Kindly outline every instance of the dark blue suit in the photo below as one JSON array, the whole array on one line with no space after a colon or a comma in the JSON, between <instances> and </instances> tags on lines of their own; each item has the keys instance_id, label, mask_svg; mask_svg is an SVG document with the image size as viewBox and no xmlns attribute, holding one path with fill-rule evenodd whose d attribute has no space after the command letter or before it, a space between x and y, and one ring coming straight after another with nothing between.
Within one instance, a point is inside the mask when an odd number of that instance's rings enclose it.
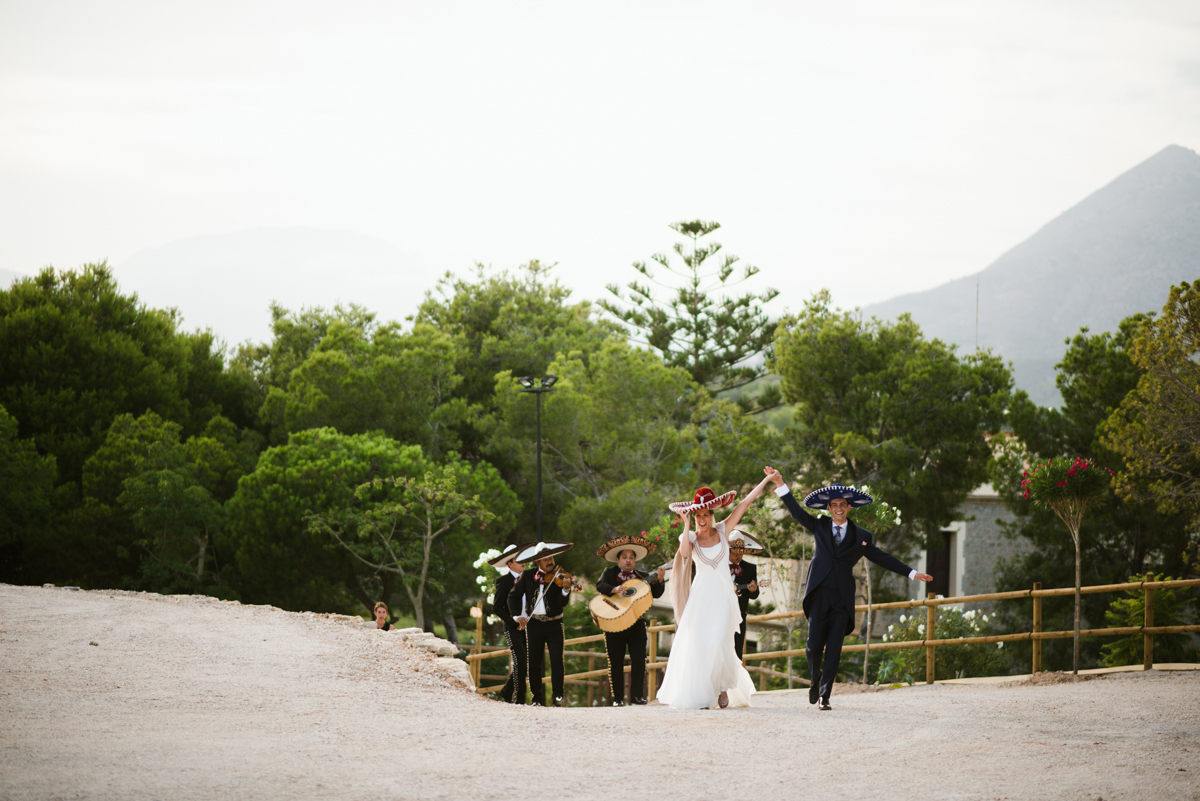
<instances>
[{"instance_id":1,"label":"dark blue suit","mask_svg":"<svg viewBox=\"0 0 1200 801\"><path fill-rule=\"evenodd\" d=\"M820 697L828 697L839 666L843 638L854 632L855 582L852 571L855 564L864 556L873 562L907 578L912 569L894 557L876 547L871 533L848 520L841 544L835 546L832 518L812 516L788 491L781 499L791 515L813 535L815 544L814 554L810 563L802 606L809 623L809 629L806 651L814 687L819 687Z\"/></svg>"}]
</instances>

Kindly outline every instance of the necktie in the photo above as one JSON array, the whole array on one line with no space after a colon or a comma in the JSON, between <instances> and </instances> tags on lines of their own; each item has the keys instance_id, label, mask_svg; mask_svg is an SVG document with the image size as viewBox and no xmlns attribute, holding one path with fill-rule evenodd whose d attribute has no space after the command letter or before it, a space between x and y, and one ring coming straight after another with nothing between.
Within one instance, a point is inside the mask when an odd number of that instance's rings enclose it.
<instances>
[{"instance_id":1,"label":"necktie","mask_svg":"<svg viewBox=\"0 0 1200 801\"><path fill-rule=\"evenodd\" d=\"M835 528L835 544L840 545L843 538L842 526L838 524Z\"/></svg>"}]
</instances>

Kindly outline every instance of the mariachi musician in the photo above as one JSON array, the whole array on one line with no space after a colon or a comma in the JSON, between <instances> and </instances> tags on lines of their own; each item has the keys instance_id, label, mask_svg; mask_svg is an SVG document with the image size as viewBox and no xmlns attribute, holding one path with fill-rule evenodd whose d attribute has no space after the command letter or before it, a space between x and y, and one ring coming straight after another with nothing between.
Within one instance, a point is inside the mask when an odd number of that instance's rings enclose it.
<instances>
[{"instance_id":1,"label":"mariachi musician","mask_svg":"<svg viewBox=\"0 0 1200 801\"><path fill-rule=\"evenodd\" d=\"M741 617L741 626L734 638L735 650L739 659L743 658L745 637L747 629L747 617L749 601L758 599L761 590L757 580L757 567L754 563L742 561L746 554L754 555L762 552L764 546L746 532L734 529L729 541L729 564L731 577L735 585Z\"/></svg>"},{"instance_id":2,"label":"mariachi musician","mask_svg":"<svg viewBox=\"0 0 1200 801\"><path fill-rule=\"evenodd\" d=\"M556 565L555 557L569 550L574 543L558 542L538 542L519 551L515 557L516 561L526 564L532 561L538 566L536 570L526 569L516 581L508 599L509 609L520 630L526 634L530 686L533 704L545 706L543 649L548 648L550 656L551 680L554 706L561 706L564 700L565 686L564 651L565 633L562 614L570 600L573 578Z\"/></svg>"},{"instance_id":3,"label":"mariachi musician","mask_svg":"<svg viewBox=\"0 0 1200 801\"><path fill-rule=\"evenodd\" d=\"M501 698L507 703L524 705L526 701L527 670L528 656L525 631L519 628L509 609L508 600L512 590L524 570L524 564L514 558L518 552L528 546L510 544L495 558L488 563L502 573L496 581L492 607L492 612L500 618L504 626L505 638L510 651L511 671L501 692Z\"/></svg>"},{"instance_id":4,"label":"mariachi musician","mask_svg":"<svg viewBox=\"0 0 1200 801\"><path fill-rule=\"evenodd\" d=\"M613 706L624 706L624 661L627 648L631 659L630 691L631 703L640 705L648 703L645 685L647 638L646 624L643 617L639 617L630 627L620 631L605 631L605 643L609 664ZM623 536L608 541L597 550L597 555L617 564L606 569L596 583L597 592L604 595L615 596L624 592L623 582L638 579L650 582L652 598L662 597L665 586L663 582L665 567L660 566L653 575L636 569L636 562L654 551L658 546L641 536Z\"/></svg>"}]
</instances>

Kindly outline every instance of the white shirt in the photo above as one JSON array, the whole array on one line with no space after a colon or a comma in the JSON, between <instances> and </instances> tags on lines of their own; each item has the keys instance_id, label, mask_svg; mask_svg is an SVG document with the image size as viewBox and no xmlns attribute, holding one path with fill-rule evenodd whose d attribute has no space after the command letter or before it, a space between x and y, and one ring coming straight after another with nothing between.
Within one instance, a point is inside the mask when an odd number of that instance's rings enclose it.
<instances>
[{"instance_id":1,"label":"white shirt","mask_svg":"<svg viewBox=\"0 0 1200 801\"><path fill-rule=\"evenodd\" d=\"M544 598L544 593L553 585L545 585L544 589L538 592L535 604L531 614L536 615L545 615L546 613ZM521 608L522 610L526 609L528 595L527 594L522 597ZM569 597L570 593L570 588L562 588L563 597ZM526 615L522 614L515 619L526 619Z\"/></svg>"},{"instance_id":2,"label":"white shirt","mask_svg":"<svg viewBox=\"0 0 1200 801\"><path fill-rule=\"evenodd\" d=\"M790 493L790 489L786 485L782 485L775 488L774 492L781 498ZM910 569L908 576L910 580L914 579L917 573L916 569ZM843 538L847 532L843 531ZM846 524L842 524L843 528L844 528Z\"/></svg>"}]
</instances>

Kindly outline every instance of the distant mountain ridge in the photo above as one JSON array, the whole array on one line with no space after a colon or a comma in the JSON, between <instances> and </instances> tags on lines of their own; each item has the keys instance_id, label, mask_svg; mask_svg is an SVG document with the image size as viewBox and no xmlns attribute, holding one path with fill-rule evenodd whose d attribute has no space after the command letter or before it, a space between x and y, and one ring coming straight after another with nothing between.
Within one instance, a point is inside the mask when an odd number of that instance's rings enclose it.
<instances>
[{"instance_id":1,"label":"distant mountain ridge","mask_svg":"<svg viewBox=\"0 0 1200 801\"><path fill-rule=\"evenodd\" d=\"M1017 385L1043 406L1062 403L1054 381L1054 366L1065 352L1064 340L1086 325L1092 332L1114 330L1121 319L1133 313L1160 310L1171 285L1200 278L1200 154L1172 144L1067 210L978 273L923 292L909 294L863 308L863 313L890 320L908 311L928 336L957 344L963 353L974 349L976 325L976 282L979 288L978 344L1013 362Z\"/></svg>"},{"instance_id":2,"label":"distant mountain ridge","mask_svg":"<svg viewBox=\"0 0 1200 801\"><path fill-rule=\"evenodd\" d=\"M155 308L177 307L184 316L184 329L209 328L232 345L245 341L268 341L271 337L269 304L273 299L294 312L305 306L331 307L336 303L357 303L376 313L379 321L398 320L415 311L426 290L433 288L442 271L416 264L414 258L390 243L352 231L337 231L308 227L250 229L229 233L197 236L138 253L113 268L122 291L137 293L140 300Z\"/></svg>"},{"instance_id":3,"label":"distant mountain ridge","mask_svg":"<svg viewBox=\"0 0 1200 801\"><path fill-rule=\"evenodd\" d=\"M7 289L14 281L27 276L23 274L0 268L0 289Z\"/></svg>"}]
</instances>

